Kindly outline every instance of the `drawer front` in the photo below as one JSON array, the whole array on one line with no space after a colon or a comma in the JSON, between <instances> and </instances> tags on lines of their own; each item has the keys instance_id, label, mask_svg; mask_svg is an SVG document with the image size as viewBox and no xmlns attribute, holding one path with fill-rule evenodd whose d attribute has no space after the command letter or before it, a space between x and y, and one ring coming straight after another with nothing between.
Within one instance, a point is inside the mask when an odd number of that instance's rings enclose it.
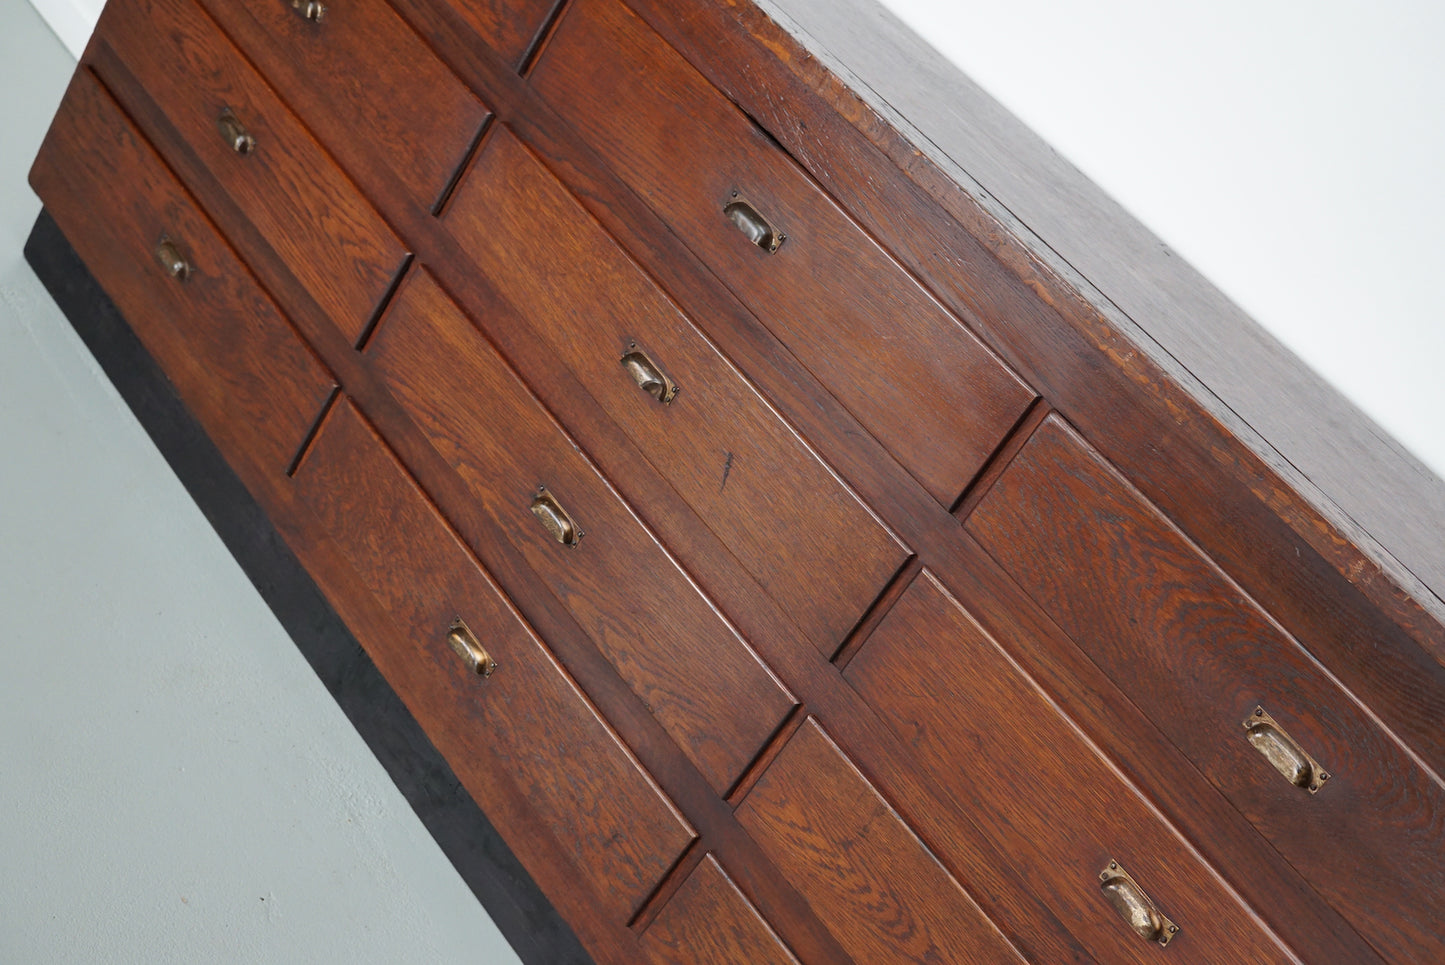
<instances>
[{"instance_id":1,"label":"drawer front","mask_svg":"<svg viewBox=\"0 0 1445 965\"><path fill-rule=\"evenodd\" d=\"M717 791L726 792L794 704L793 700L536 401L474 326L423 271L410 274L367 349L369 359L421 432L475 494L476 499ZM576 531L568 535L559 515L566 514ZM573 536L576 546L559 542L557 536Z\"/></svg>"},{"instance_id":2,"label":"drawer front","mask_svg":"<svg viewBox=\"0 0 1445 965\"><path fill-rule=\"evenodd\" d=\"M395 626L395 632L366 635L360 641L473 797L485 808L497 797L490 785L508 780L534 810L533 828L498 827L520 853L527 854L525 835L541 829L553 836L597 901L619 922L630 917L695 835L454 534L348 399L334 405L295 475L296 492ZM488 678L477 674L448 643L449 631L459 617L497 666Z\"/></svg>"},{"instance_id":3,"label":"drawer front","mask_svg":"<svg viewBox=\"0 0 1445 965\"><path fill-rule=\"evenodd\" d=\"M326 10L319 21L303 16L310 0L268 0L245 4L232 0L201 0L205 7L275 86L288 92L288 104L346 166L356 154L384 160L413 204L430 211L441 202L489 113L475 95L440 61L424 40L383 0L339 0L321 3Z\"/></svg>"},{"instance_id":4,"label":"drawer front","mask_svg":"<svg viewBox=\"0 0 1445 965\"><path fill-rule=\"evenodd\" d=\"M1099 962L1147 962L1165 941L1172 959L1181 962L1272 962L1292 960L1260 922L1116 771L1100 758L1073 725L926 570L903 595L847 667L845 677L916 754L933 779L957 799L1006 802L997 812L975 811L975 820L992 830L1000 849ZM1178 933L1160 922L1160 932L1146 937L1129 930L1106 896L1099 877L1112 860L1123 866Z\"/></svg>"},{"instance_id":5,"label":"drawer front","mask_svg":"<svg viewBox=\"0 0 1445 965\"><path fill-rule=\"evenodd\" d=\"M449 0L449 4L478 34L492 49L514 68L520 68L526 55L538 40L551 12L563 0Z\"/></svg>"},{"instance_id":6,"label":"drawer front","mask_svg":"<svg viewBox=\"0 0 1445 965\"><path fill-rule=\"evenodd\" d=\"M736 810L737 819L796 887L855 962L871 965L912 962L1022 961L1021 957L952 876L811 718L796 733Z\"/></svg>"},{"instance_id":7,"label":"drawer front","mask_svg":"<svg viewBox=\"0 0 1445 965\"><path fill-rule=\"evenodd\" d=\"M402 243L210 19L192 0L136 0L111 6L98 30L190 149L214 175L223 190L332 320L353 342L360 337L407 257Z\"/></svg>"},{"instance_id":8,"label":"drawer front","mask_svg":"<svg viewBox=\"0 0 1445 965\"><path fill-rule=\"evenodd\" d=\"M643 944L652 961L662 965L798 965L797 960L727 876L715 859L709 854L693 871L645 933Z\"/></svg>"},{"instance_id":9,"label":"drawer front","mask_svg":"<svg viewBox=\"0 0 1445 965\"><path fill-rule=\"evenodd\" d=\"M617 0L579 0L567 13L531 76L535 87L558 113L583 134L636 193L643 197L797 359L859 420L940 503L951 505L1033 398L1033 394L974 336L932 298L729 101ZM724 210L740 200L787 238L770 254L741 230L749 224L761 243L769 237L749 211L738 209L739 225Z\"/></svg>"},{"instance_id":10,"label":"drawer front","mask_svg":"<svg viewBox=\"0 0 1445 965\"><path fill-rule=\"evenodd\" d=\"M33 168L32 184L85 263L231 464L248 479L247 462L278 477L289 467L317 412L333 389L333 380L138 132L91 73L81 69L74 78Z\"/></svg>"},{"instance_id":11,"label":"drawer front","mask_svg":"<svg viewBox=\"0 0 1445 965\"><path fill-rule=\"evenodd\" d=\"M525 312L537 332L658 470L828 657L905 559L907 552L780 419L680 311L621 250L541 163L505 128L494 130L447 212L445 222L504 295ZM631 372L656 387L665 403L642 388Z\"/></svg>"},{"instance_id":12,"label":"drawer front","mask_svg":"<svg viewBox=\"0 0 1445 965\"><path fill-rule=\"evenodd\" d=\"M966 522L967 528L1023 587L1337 910L1381 952L1410 961L1445 961L1445 935L1438 926L1445 887L1445 793L1440 784L1301 648L1061 421L1052 416L1038 430ZM1301 752L1319 763L1329 778L1312 794L1307 766L1297 787L1275 765ZM1273 727L1255 720L1256 707L1271 715Z\"/></svg>"}]
</instances>

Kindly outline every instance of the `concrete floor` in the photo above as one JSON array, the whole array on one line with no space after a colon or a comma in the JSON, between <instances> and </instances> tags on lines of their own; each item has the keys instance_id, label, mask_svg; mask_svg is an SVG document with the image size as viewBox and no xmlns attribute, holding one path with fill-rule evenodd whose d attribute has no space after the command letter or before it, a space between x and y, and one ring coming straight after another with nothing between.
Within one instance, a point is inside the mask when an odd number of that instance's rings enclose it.
<instances>
[{"instance_id":1,"label":"concrete floor","mask_svg":"<svg viewBox=\"0 0 1445 965\"><path fill-rule=\"evenodd\" d=\"M0 362L0 962L512 963L515 956L242 574L23 260L21 250L39 207L24 178L75 63L24 0L0 1Z\"/></svg>"}]
</instances>

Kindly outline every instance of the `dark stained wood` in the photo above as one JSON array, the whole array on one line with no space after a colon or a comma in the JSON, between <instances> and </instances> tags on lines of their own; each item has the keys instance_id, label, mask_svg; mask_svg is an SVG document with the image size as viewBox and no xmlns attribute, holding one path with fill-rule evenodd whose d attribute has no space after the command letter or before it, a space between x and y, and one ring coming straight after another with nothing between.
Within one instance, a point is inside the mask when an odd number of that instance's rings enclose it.
<instances>
[{"instance_id":1,"label":"dark stained wood","mask_svg":"<svg viewBox=\"0 0 1445 965\"><path fill-rule=\"evenodd\" d=\"M660 292L506 128L496 130L459 189L443 221L511 303L525 307L534 330L562 358L601 406L809 637L828 656L908 555L906 550L812 453L665 295ZM619 361L633 341L681 387L667 406L638 388Z\"/></svg>"},{"instance_id":2,"label":"dark stained wood","mask_svg":"<svg viewBox=\"0 0 1445 965\"><path fill-rule=\"evenodd\" d=\"M368 356L433 446L453 467L525 557L720 793L729 788L793 705L793 700L581 455L479 333L424 272L416 272L406 282L368 348ZM540 486L545 486L585 534L576 547L561 546L543 529L529 507Z\"/></svg>"},{"instance_id":3,"label":"dark stained wood","mask_svg":"<svg viewBox=\"0 0 1445 965\"><path fill-rule=\"evenodd\" d=\"M734 292L942 504L951 505L1035 394L921 288L725 98L621 4L610 0L577 0L531 74L533 85L565 120L584 133L611 165L719 274ZM771 256L748 242L722 211L737 191L789 237Z\"/></svg>"},{"instance_id":4,"label":"dark stained wood","mask_svg":"<svg viewBox=\"0 0 1445 965\"><path fill-rule=\"evenodd\" d=\"M645 933L643 946L658 965L796 965L797 960L735 886L712 855L707 855Z\"/></svg>"},{"instance_id":5,"label":"dark stained wood","mask_svg":"<svg viewBox=\"0 0 1445 965\"><path fill-rule=\"evenodd\" d=\"M923 571L849 665L845 675L944 786L961 798L993 803L978 813L1045 900L1064 914L1072 930L1102 962L1151 962L1159 950L1127 929L1099 891L1097 875L1112 859L1122 863L1181 931L1168 947L1171 962L1285 962L1294 958L1138 792L1101 759L1074 726L927 571Z\"/></svg>"},{"instance_id":6,"label":"dark stained wood","mask_svg":"<svg viewBox=\"0 0 1445 965\"><path fill-rule=\"evenodd\" d=\"M1021 957L972 899L813 720L802 727L737 810L738 819L798 885L822 919L856 960L871 963L943 961L972 962L1022 961Z\"/></svg>"},{"instance_id":7,"label":"dark stained wood","mask_svg":"<svg viewBox=\"0 0 1445 965\"><path fill-rule=\"evenodd\" d=\"M72 237L78 253L127 317L142 342L164 368L184 400L234 465L258 464L280 474L288 467L315 414L332 391L333 380L152 150L89 71L77 72L33 168L32 185L46 199L58 225ZM163 236L171 239L191 266L184 282L168 276L155 252Z\"/></svg>"},{"instance_id":8,"label":"dark stained wood","mask_svg":"<svg viewBox=\"0 0 1445 965\"><path fill-rule=\"evenodd\" d=\"M577 873L611 914L623 920L632 914L694 836L691 828L666 800L486 574L481 570L349 401L336 405L294 478L300 496L398 626L397 634L362 637L364 646L474 795L485 799L487 783L512 780L569 855ZM460 616L500 666L489 679L473 674L446 642L449 625Z\"/></svg>"},{"instance_id":9,"label":"dark stained wood","mask_svg":"<svg viewBox=\"0 0 1445 965\"><path fill-rule=\"evenodd\" d=\"M1445 886L1445 787L1362 707L1228 579L1088 449L1056 416L1038 430L965 525L1099 666L1109 673L1285 857L1376 947L1405 961L1445 958L1445 936L1437 926ZM1245 740L1242 722L1260 704L1333 775L1316 795L1291 785Z\"/></svg>"},{"instance_id":10,"label":"dark stained wood","mask_svg":"<svg viewBox=\"0 0 1445 965\"><path fill-rule=\"evenodd\" d=\"M449 3L461 18L506 62L517 68L522 66L527 55L539 40L554 8L562 6L565 0L440 0Z\"/></svg>"},{"instance_id":11,"label":"dark stained wood","mask_svg":"<svg viewBox=\"0 0 1445 965\"><path fill-rule=\"evenodd\" d=\"M402 21L384 0L352 0L327 4L327 14L319 24L300 17L287 0L242 3L231 0L200 0L275 87L286 91L288 104L344 163L358 151L378 151L391 159L393 174L413 205L428 211L442 198L488 115L485 105L440 63L424 41ZM324 114L347 131L345 138L328 139L317 119Z\"/></svg>"},{"instance_id":12,"label":"dark stained wood","mask_svg":"<svg viewBox=\"0 0 1445 965\"><path fill-rule=\"evenodd\" d=\"M135 117L140 97L153 104L198 160L216 175L216 181L338 326L353 341L359 337L408 255L399 239L210 20L191 0L145 0L108 7L105 23L98 28L129 76L123 92L137 92L127 105ZM222 108L230 108L257 144L246 156L236 153L217 127ZM117 72L110 58L99 58L101 76L108 80ZM155 100L142 91L166 93Z\"/></svg>"}]
</instances>

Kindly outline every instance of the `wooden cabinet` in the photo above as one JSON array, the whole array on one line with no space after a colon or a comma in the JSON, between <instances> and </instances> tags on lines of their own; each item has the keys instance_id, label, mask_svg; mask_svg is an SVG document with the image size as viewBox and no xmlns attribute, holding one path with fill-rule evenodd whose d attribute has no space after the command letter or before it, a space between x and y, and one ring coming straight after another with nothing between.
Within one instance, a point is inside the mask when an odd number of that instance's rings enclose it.
<instances>
[{"instance_id":1,"label":"wooden cabinet","mask_svg":"<svg viewBox=\"0 0 1445 965\"><path fill-rule=\"evenodd\" d=\"M85 274L99 283L472 799L598 963L1044 962L1420 962L1441 960L1445 893L1445 673L1439 603L1369 578L1361 550L1215 417L1197 388L1150 365L1091 305L1104 296L1053 273L1020 227L993 218L972 184L897 148L900 134L756 7L629 0L355 0L111 0L31 175Z\"/></svg>"}]
</instances>

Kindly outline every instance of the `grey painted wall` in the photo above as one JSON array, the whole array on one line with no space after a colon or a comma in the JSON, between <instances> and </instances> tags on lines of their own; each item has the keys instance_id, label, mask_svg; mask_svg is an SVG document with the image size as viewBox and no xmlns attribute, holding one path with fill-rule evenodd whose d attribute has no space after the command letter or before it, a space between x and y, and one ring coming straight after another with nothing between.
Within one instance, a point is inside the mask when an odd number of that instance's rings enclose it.
<instances>
[{"instance_id":1,"label":"grey painted wall","mask_svg":"<svg viewBox=\"0 0 1445 965\"><path fill-rule=\"evenodd\" d=\"M228 554L22 259L21 248L39 207L24 178L75 62L24 0L0 0L0 360L0 963L514 963L514 955Z\"/></svg>"}]
</instances>

